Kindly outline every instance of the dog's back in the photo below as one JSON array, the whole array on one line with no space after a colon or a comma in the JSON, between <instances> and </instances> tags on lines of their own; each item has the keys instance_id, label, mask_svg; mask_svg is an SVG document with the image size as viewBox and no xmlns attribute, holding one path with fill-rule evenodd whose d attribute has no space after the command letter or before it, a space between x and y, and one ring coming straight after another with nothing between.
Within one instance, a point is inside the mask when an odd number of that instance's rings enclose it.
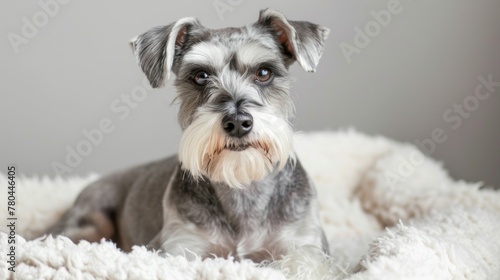
<instances>
[{"instance_id":1,"label":"dog's back","mask_svg":"<svg viewBox=\"0 0 500 280\"><path fill-rule=\"evenodd\" d=\"M127 251L134 245L147 245L154 235L160 231L162 223L162 200L166 186L164 182L168 182L169 178L178 164L177 157L173 156L166 159L135 167L103 177L85 188L78 196L73 207L66 211L58 222L47 230L47 234L67 236L76 243L81 240L86 240L92 242L98 242L103 238L113 240L123 249ZM127 202L135 210L123 213L124 206ZM131 232L135 236L124 235L125 232ZM130 239L133 239L135 243L131 244ZM122 222L124 219L130 223Z\"/></svg>"}]
</instances>

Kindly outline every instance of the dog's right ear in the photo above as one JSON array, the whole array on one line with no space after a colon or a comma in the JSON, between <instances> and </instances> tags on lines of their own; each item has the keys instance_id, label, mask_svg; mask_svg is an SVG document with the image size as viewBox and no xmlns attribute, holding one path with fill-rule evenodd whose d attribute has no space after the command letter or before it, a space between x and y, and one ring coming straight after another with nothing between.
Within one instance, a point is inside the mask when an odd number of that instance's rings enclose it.
<instances>
[{"instance_id":1,"label":"dog's right ear","mask_svg":"<svg viewBox=\"0 0 500 280\"><path fill-rule=\"evenodd\" d=\"M198 20L194 18L183 18L169 25L155 27L131 39L130 45L136 57L138 63L147 77L152 87L156 88L164 86L165 82L169 79L176 52L180 50L185 43L188 36L189 31L195 28L203 28Z\"/></svg>"}]
</instances>

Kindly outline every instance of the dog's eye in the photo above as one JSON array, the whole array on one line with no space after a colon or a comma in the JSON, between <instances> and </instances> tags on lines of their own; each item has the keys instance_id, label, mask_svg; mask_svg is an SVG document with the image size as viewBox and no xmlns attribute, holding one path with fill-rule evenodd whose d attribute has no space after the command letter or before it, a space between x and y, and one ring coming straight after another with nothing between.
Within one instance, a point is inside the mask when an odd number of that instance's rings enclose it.
<instances>
[{"instance_id":1,"label":"dog's eye","mask_svg":"<svg viewBox=\"0 0 500 280\"><path fill-rule=\"evenodd\" d=\"M194 75L193 80L196 84L202 86L202 85L206 85L208 82L210 77L208 73L204 71L199 71Z\"/></svg>"},{"instance_id":2,"label":"dog's eye","mask_svg":"<svg viewBox=\"0 0 500 280\"><path fill-rule=\"evenodd\" d=\"M269 82L272 77L272 73L270 69L266 68L259 68L256 73L256 81L261 83L265 83Z\"/></svg>"}]
</instances>

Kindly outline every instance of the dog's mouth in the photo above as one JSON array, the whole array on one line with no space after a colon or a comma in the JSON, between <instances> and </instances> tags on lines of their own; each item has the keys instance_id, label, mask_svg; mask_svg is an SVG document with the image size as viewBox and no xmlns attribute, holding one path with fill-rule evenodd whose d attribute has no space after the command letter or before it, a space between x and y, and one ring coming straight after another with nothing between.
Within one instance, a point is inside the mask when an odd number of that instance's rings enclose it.
<instances>
[{"instance_id":1,"label":"dog's mouth","mask_svg":"<svg viewBox=\"0 0 500 280\"><path fill-rule=\"evenodd\" d=\"M266 155L269 153L269 145L267 142L263 141L254 141L252 142L229 143L225 143L223 147L223 150L235 151L236 152L243 151L251 147L262 150Z\"/></svg>"},{"instance_id":2,"label":"dog's mouth","mask_svg":"<svg viewBox=\"0 0 500 280\"><path fill-rule=\"evenodd\" d=\"M223 151L241 152L246 150L249 148L253 148L259 150L261 150L264 155L268 157L270 150L269 143L266 141L254 141L242 142L244 141L238 142L229 142L221 143L220 142L219 146L210 153L206 153L209 160L219 155Z\"/></svg>"},{"instance_id":3,"label":"dog's mouth","mask_svg":"<svg viewBox=\"0 0 500 280\"><path fill-rule=\"evenodd\" d=\"M227 141L229 142L224 143L220 146L221 148L216 149L213 155L217 155L219 154L224 150L236 152L239 152L247 150L249 148L254 148L260 150L261 150L266 154L264 155L268 155L269 151L269 146L268 142L264 141L254 141L242 142L244 141L238 142L231 142Z\"/></svg>"},{"instance_id":4,"label":"dog's mouth","mask_svg":"<svg viewBox=\"0 0 500 280\"><path fill-rule=\"evenodd\" d=\"M270 143L266 141L260 140L256 141L240 142L228 142L224 143L221 141L218 147L210 153L207 153L205 159L208 160L204 163L206 172L208 173L211 165L215 158L219 156L223 151L240 152L247 150L249 148L253 148L260 151L272 165L272 161L270 153Z\"/></svg>"},{"instance_id":5,"label":"dog's mouth","mask_svg":"<svg viewBox=\"0 0 500 280\"><path fill-rule=\"evenodd\" d=\"M250 145L248 144L237 144L239 145L233 144L228 144L230 145L225 145L224 148L225 150L236 151L243 151L247 149Z\"/></svg>"}]
</instances>

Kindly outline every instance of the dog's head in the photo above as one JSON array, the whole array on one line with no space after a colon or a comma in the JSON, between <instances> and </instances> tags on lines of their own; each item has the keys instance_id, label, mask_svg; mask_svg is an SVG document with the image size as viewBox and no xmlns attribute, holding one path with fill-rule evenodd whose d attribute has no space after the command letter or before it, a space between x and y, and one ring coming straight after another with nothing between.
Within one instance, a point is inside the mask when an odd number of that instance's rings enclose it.
<instances>
[{"instance_id":1,"label":"dog's head","mask_svg":"<svg viewBox=\"0 0 500 280\"><path fill-rule=\"evenodd\" d=\"M214 182L223 182L232 187L248 186L252 181L261 179L271 172L282 169L289 160L294 160L292 137L293 131L289 122L294 112L294 106L289 92L290 84L288 68L295 60L307 71L314 72L319 61L329 29L311 23L287 20L283 14L269 9L261 11L258 21L245 27L214 30L203 27L196 18L184 18L166 26L156 27L132 39L131 46L141 67L154 88L163 86L172 72L176 75L175 84L180 102L179 121L183 131L179 153L179 158L183 168L188 170L196 180L205 177Z\"/></svg>"}]
</instances>

